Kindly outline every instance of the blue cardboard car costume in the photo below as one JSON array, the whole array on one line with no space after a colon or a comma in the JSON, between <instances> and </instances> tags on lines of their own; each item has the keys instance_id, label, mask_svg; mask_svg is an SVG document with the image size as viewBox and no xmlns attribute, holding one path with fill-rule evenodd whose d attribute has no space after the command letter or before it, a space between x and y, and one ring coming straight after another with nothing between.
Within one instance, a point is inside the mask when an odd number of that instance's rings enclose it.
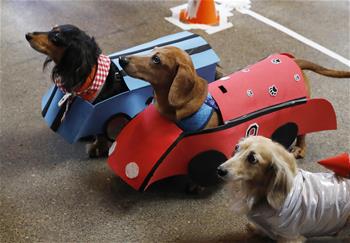
<instances>
[{"instance_id":1,"label":"blue cardboard car costume","mask_svg":"<svg viewBox=\"0 0 350 243\"><path fill-rule=\"evenodd\" d=\"M333 106L325 99L311 99L307 94L301 70L288 54L272 55L257 63L210 84L208 90L215 101L224 124L215 128L189 131L160 115L153 105L149 106L125 126L110 149L108 162L110 167L119 177L136 190L143 191L155 182L169 177L189 174L193 181L205 186L210 184L216 180L216 168L231 155L234 147L240 138L251 135L260 135L272 138L289 148L297 135L318 131L336 129L336 118Z\"/></svg>"},{"instance_id":2,"label":"blue cardboard car costume","mask_svg":"<svg viewBox=\"0 0 350 243\"><path fill-rule=\"evenodd\" d=\"M107 124L114 118L118 116L122 116L128 118L132 118L145 108L153 95L153 91L150 85L146 82L125 75L123 78L129 90L125 92L116 95L96 104L92 104L77 96L69 106L69 110L65 113L65 106L59 107L58 104L64 94L57 86L53 85L42 98L42 114L46 122L50 128L59 134L66 140L72 144L82 137L106 133ZM111 54L109 57L117 66L121 71L121 68L118 62L118 58L123 55L138 54L145 54L151 52L154 47L170 45L178 47L188 52L191 56L194 65L198 74L209 82L214 81L216 68L219 58L206 41L202 37L186 31L162 37L153 41ZM64 114L64 120L61 119Z\"/></svg>"}]
</instances>

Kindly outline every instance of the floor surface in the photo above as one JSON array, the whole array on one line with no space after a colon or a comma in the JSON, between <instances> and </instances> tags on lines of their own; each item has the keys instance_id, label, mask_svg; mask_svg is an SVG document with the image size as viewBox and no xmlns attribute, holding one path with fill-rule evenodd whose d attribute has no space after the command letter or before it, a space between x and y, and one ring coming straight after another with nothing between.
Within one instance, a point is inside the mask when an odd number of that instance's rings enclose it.
<instances>
[{"instance_id":1,"label":"floor surface","mask_svg":"<svg viewBox=\"0 0 350 243\"><path fill-rule=\"evenodd\" d=\"M267 239L251 238L245 230L246 219L233 213L231 209L230 195L222 185L199 197L190 196L175 188L174 184L170 183L145 193L135 192L115 176L108 167L105 159L89 159L85 152L85 143L69 144L47 127L40 113L41 97L50 85L49 70L42 72L44 57L30 48L24 37L26 32L47 30L56 24L72 23L94 36L106 54L149 41L181 30L163 19L171 14L169 8L187 1L7 1L1 0L1 17L0 150L0 242L267 242ZM292 38L246 15L235 13L232 19L234 27L209 36L204 31L194 31L204 36L221 58L221 64L225 73L230 73L257 61L274 52L290 52L298 57L310 60L331 68L350 70L347 66ZM280 23L345 57L350 60L349 1L271 1L253 1L252 10ZM307 157L299 162L300 167L313 171L324 171L315 162L320 159L335 155L345 151L349 152L350 108L350 79L333 79L309 73L313 96L327 98L333 105L337 115L338 130L314 133L307 137ZM338 242L329 239L322 242Z\"/></svg>"}]
</instances>

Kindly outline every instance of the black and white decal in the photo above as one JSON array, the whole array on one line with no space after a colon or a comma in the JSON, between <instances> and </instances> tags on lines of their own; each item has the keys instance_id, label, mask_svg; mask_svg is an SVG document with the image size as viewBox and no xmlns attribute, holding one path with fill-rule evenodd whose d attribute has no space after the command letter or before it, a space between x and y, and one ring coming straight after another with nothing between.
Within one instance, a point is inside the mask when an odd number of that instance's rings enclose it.
<instances>
[{"instance_id":1,"label":"black and white decal","mask_svg":"<svg viewBox=\"0 0 350 243\"><path fill-rule=\"evenodd\" d=\"M277 96L278 90L276 86L274 85L273 85L269 87L268 91L270 95L274 97Z\"/></svg>"},{"instance_id":2,"label":"black and white decal","mask_svg":"<svg viewBox=\"0 0 350 243\"><path fill-rule=\"evenodd\" d=\"M258 135L259 127L260 126L256 123L254 123L252 124L248 127L246 131L246 135L244 136L248 137L250 136L254 136Z\"/></svg>"}]
</instances>

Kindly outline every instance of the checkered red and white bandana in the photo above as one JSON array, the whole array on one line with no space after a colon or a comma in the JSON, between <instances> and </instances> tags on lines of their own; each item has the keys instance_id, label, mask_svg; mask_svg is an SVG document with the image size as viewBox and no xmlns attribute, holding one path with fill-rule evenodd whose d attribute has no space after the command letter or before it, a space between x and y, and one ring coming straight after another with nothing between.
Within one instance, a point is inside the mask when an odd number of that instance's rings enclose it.
<instances>
[{"instance_id":1,"label":"checkered red and white bandana","mask_svg":"<svg viewBox=\"0 0 350 243\"><path fill-rule=\"evenodd\" d=\"M98 95L104 84L108 75L111 61L109 57L101 54L98 59L97 64L97 70L91 85L84 89L81 88L85 85L84 84L75 91L72 92L72 95L79 96L86 100L90 102L93 102ZM64 88L62 83L60 77L56 77L54 81L56 85L63 93L67 93L66 89Z\"/></svg>"},{"instance_id":2,"label":"checkered red and white bandana","mask_svg":"<svg viewBox=\"0 0 350 243\"><path fill-rule=\"evenodd\" d=\"M90 88L89 89L96 92L100 90L104 84L108 75L111 61L109 57L101 54L98 59L98 64L97 69L94 80Z\"/></svg>"}]
</instances>

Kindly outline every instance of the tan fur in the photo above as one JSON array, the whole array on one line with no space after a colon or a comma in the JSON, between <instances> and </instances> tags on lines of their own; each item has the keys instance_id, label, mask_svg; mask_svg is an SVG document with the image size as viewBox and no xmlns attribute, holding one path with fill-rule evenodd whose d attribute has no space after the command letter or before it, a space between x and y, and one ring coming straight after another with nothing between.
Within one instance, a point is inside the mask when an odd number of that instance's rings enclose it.
<instances>
[{"instance_id":1,"label":"tan fur","mask_svg":"<svg viewBox=\"0 0 350 243\"><path fill-rule=\"evenodd\" d=\"M242 207L244 209L250 210L254 205L264 201L274 208L279 208L292 187L292 182L297 170L296 162L294 156L288 152L279 144L274 142L267 138L259 136L251 136L239 142L239 149L234 156L219 167L220 168L228 171L228 175L224 177L229 181L234 182L239 181L241 184L241 194L240 195L241 199ZM258 162L256 164L252 164L247 161L247 156L253 152Z\"/></svg>"},{"instance_id":2,"label":"tan fur","mask_svg":"<svg viewBox=\"0 0 350 243\"><path fill-rule=\"evenodd\" d=\"M64 53L65 49L64 47L59 47L53 44L49 39L47 34L36 34L34 35L30 33L27 34L31 36L32 39L29 42L32 48L41 53L46 55L52 59L56 64L59 63ZM59 27L54 27L53 30L57 29Z\"/></svg>"},{"instance_id":3,"label":"tan fur","mask_svg":"<svg viewBox=\"0 0 350 243\"><path fill-rule=\"evenodd\" d=\"M222 178L228 181L229 188L235 188L234 194L235 207L239 208L239 213L246 213L262 204L268 204L273 208L278 209L282 206L288 194L293 186L293 180L297 172L297 165L293 154L289 153L285 148L269 139L261 136L250 136L240 141L238 145L239 149L235 153L233 157L218 167L218 169L227 171L227 174ZM305 238L300 236L293 240L289 240L284 238L279 238L277 242L304 242ZM248 227L249 231L261 235L262 231L255 227L251 221ZM247 159L248 155L254 151L257 162L253 164L249 163ZM235 185L239 184L238 193ZM341 235L345 233L343 231L339 233Z\"/></svg>"},{"instance_id":4,"label":"tan fur","mask_svg":"<svg viewBox=\"0 0 350 243\"><path fill-rule=\"evenodd\" d=\"M324 67L306 60L300 59L295 59L295 61L302 70L309 70L325 76L336 78L349 78L350 76L350 72L346 71L342 71L330 69Z\"/></svg>"},{"instance_id":5,"label":"tan fur","mask_svg":"<svg viewBox=\"0 0 350 243\"><path fill-rule=\"evenodd\" d=\"M155 95L155 106L161 114L174 121L180 120L198 111L207 96L208 90L207 81L197 75L190 57L186 52L176 47L168 46L169 47L155 48L150 55L144 56L127 56L129 64L123 69L131 76L148 81L154 89ZM208 124L206 128L218 126L219 122L218 114L214 114ZM152 62L152 56L158 56L160 59L160 64L156 64Z\"/></svg>"},{"instance_id":6,"label":"tan fur","mask_svg":"<svg viewBox=\"0 0 350 243\"><path fill-rule=\"evenodd\" d=\"M185 52L179 48L167 46L169 47L155 48L149 56L128 56L129 64L125 67L125 71L131 76L149 81L155 90L155 96L156 106L160 113L172 120L179 120L196 112L200 107L204 101L207 95L207 82L197 75L193 66L190 56ZM333 70L325 68L321 66L305 60L299 59L294 59L302 70L309 70L329 77L346 78L350 78L350 72ZM305 135L299 135L296 144L292 152L296 158L304 158L306 151ZM206 127L206 128L217 127L220 123L220 119L218 114L214 113ZM310 83L304 72L303 74L306 86L309 97L311 94ZM155 55L159 56L162 64L153 64L151 58Z\"/></svg>"},{"instance_id":7,"label":"tan fur","mask_svg":"<svg viewBox=\"0 0 350 243\"><path fill-rule=\"evenodd\" d=\"M302 71L303 70L307 70L312 71L325 76L336 78L350 78L350 72L346 71L342 71L334 70L323 67L319 65L306 60L300 59L295 59L295 61ZM295 158L299 159L300 158L304 158L306 153L306 135L301 135L297 137L297 139L296 144L292 150L292 154L293 152ZM308 78L303 71L303 76L308 95L311 97L311 87L310 82Z\"/></svg>"}]
</instances>

